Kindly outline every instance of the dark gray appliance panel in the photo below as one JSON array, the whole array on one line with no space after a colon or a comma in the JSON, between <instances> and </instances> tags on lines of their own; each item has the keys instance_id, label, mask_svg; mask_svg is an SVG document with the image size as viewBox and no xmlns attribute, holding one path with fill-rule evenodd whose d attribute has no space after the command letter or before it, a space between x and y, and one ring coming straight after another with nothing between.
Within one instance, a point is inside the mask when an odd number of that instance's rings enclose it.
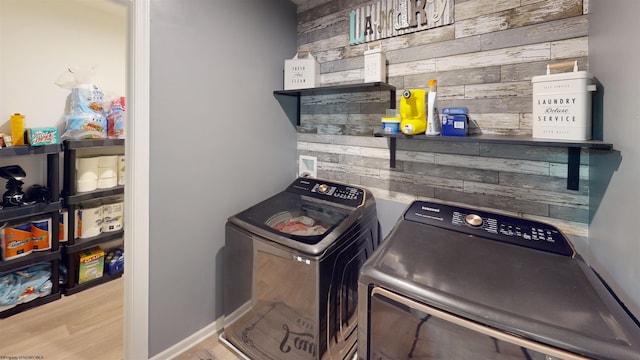
<instances>
[{"instance_id":1,"label":"dark gray appliance panel","mask_svg":"<svg viewBox=\"0 0 640 360\"><path fill-rule=\"evenodd\" d=\"M415 201L369 260L363 265L359 280L359 358L370 358L368 350L381 344L371 344L371 334L390 328L372 306L384 309L383 313L405 312L419 321L421 315L386 302L383 307L379 299L372 295L375 288L387 290L415 303L545 346L579 356L598 359L640 359L640 327L637 320L625 308L596 273L573 249L570 243L558 229L548 224L440 204ZM463 335L461 341L451 345L461 347L467 345ZM397 336L415 336L414 330Z\"/></svg>"},{"instance_id":2,"label":"dark gray appliance panel","mask_svg":"<svg viewBox=\"0 0 640 360\"><path fill-rule=\"evenodd\" d=\"M370 349L371 359L382 360L444 359L541 360L564 359L575 359L588 360L583 357L533 342L442 312L380 288L374 288L371 298L371 322L379 325L371 328L370 341ZM413 336L398 336L398 334L410 334ZM385 341L393 337L395 341Z\"/></svg>"},{"instance_id":3,"label":"dark gray appliance panel","mask_svg":"<svg viewBox=\"0 0 640 360\"><path fill-rule=\"evenodd\" d=\"M567 332L573 329L588 329L593 337L612 342L626 341L618 337L625 332L619 330L620 325L610 319L608 307L601 298L574 259L569 257L557 255L450 231L445 229L404 221L395 228L393 236L403 241L383 242L380 250L388 255L376 259L376 271L400 281L389 285L400 290L411 291L439 307L464 311L472 318L497 326L508 324L514 328L535 332L538 327L556 328L564 325Z\"/></svg>"}]
</instances>

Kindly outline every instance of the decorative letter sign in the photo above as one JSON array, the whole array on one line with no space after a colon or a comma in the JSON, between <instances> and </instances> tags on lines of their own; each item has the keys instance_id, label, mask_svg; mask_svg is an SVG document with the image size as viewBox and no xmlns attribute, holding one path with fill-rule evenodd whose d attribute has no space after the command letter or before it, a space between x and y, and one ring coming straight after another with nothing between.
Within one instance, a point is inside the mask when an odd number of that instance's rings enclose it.
<instances>
[{"instance_id":1,"label":"decorative letter sign","mask_svg":"<svg viewBox=\"0 0 640 360\"><path fill-rule=\"evenodd\" d=\"M354 45L429 29L454 23L454 0L378 0L349 12L350 30L350 45Z\"/></svg>"}]
</instances>

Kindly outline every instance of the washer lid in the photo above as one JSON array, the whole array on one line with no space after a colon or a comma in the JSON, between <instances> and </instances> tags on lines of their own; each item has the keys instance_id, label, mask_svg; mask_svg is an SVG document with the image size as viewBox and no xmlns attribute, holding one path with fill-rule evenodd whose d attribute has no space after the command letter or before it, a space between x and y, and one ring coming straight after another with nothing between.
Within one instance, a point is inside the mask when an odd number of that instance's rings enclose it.
<instances>
[{"instance_id":1,"label":"washer lid","mask_svg":"<svg viewBox=\"0 0 640 360\"><path fill-rule=\"evenodd\" d=\"M312 255L320 254L333 244L363 213L369 213L369 209L375 209L375 203L370 193L361 188L309 178L298 178L285 190L229 218L229 222L267 239Z\"/></svg>"}]
</instances>

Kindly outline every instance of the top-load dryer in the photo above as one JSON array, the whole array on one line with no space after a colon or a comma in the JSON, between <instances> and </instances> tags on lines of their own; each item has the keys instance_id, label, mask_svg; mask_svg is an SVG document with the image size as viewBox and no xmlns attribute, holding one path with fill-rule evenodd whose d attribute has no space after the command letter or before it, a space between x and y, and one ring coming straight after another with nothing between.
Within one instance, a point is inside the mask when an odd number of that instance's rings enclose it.
<instances>
[{"instance_id":1,"label":"top-load dryer","mask_svg":"<svg viewBox=\"0 0 640 360\"><path fill-rule=\"evenodd\" d=\"M637 321L624 307L601 279L575 251L568 239L556 227L541 222L434 202L417 201L411 204L373 256L363 265L360 278L358 358L363 360L440 359L537 359L544 360L567 359L633 359L640 360L640 328Z\"/></svg>"}]
</instances>

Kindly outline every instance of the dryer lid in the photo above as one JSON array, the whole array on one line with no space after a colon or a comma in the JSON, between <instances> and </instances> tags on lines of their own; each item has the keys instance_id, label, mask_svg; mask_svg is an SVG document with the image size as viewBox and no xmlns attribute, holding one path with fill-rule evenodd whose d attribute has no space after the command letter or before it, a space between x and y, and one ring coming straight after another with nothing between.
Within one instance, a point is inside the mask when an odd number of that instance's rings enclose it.
<instances>
[{"instance_id":1,"label":"dryer lid","mask_svg":"<svg viewBox=\"0 0 640 360\"><path fill-rule=\"evenodd\" d=\"M363 281L382 286L424 303L496 328L549 344L582 353L633 352L640 358L640 328L589 266L577 255L572 257L492 239L463 231L455 231L448 227L438 227L405 219L399 221L376 253L362 268ZM439 205L418 202L420 206Z\"/></svg>"}]
</instances>

